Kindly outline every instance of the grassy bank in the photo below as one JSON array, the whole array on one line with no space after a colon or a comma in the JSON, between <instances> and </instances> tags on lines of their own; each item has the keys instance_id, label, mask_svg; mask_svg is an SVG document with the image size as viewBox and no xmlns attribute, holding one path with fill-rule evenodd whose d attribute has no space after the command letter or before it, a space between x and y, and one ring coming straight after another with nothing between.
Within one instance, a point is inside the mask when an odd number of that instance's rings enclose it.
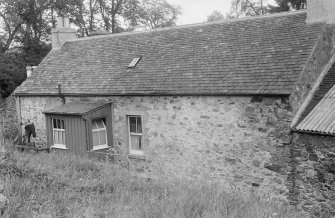
<instances>
[{"instance_id":1,"label":"grassy bank","mask_svg":"<svg viewBox=\"0 0 335 218\"><path fill-rule=\"evenodd\" d=\"M68 155L46 154L30 154L13 151L8 153L8 149L0 155L0 169L1 177L5 179L5 188L4 193L10 200L4 215L6 217L154 217L253 217L258 218L267 217L294 217L294 213L288 210L287 206L272 202L264 201L253 196L247 199L240 197L238 193L229 194L222 190L218 184L212 184L206 181L199 181L193 182L163 178L153 180L143 179L136 176L136 172L131 172L114 165L109 165L82 157Z\"/></svg>"}]
</instances>

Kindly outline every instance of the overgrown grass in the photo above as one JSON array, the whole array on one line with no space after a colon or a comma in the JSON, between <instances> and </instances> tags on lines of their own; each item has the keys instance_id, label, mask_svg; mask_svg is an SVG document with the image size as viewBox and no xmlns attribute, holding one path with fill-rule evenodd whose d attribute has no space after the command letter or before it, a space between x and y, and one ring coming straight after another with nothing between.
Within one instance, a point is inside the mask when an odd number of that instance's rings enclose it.
<instances>
[{"instance_id":1,"label":"overgrown grass","mask_svg":"<svg viewBox=\"0 0 335 218\"><path fill-rule=\"evenodd\" d=\"M287 205L283 205L276 202L264 201L254 196L244 199L237 193L227 193L217 184L213 184L206 181L197 181L193 182L163 178L153 180L143 179L136 176L136 172L130 172L120 167L91 160L87 158L70 155L48 154L34 154L22 153L6 149L7 155L2 155L0 162L1 177L5 178L5 194L10 200L8 207L3 216L8 217L154 217L208 217L212 218L219 217L253 217L257 218L280 217L295 217L294 212L289 210Z\"/></svg>"}]
</instances>

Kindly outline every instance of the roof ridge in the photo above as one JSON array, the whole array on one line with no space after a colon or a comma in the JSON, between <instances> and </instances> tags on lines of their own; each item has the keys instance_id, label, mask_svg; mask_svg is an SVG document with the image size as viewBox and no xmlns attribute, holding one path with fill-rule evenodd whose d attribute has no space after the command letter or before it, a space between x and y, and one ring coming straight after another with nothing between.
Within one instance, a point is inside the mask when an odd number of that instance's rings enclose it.
<instances>
[{"instance_id":1,"label":"roof ridge","mask_svg":"<svg viewBox=\"0 0 335 218\"><path fill-rule=\"evenodd\" d=\"M285 96L291 94L291 89L298 78L303 66L314 47L316 41L322 32L326 24L312 25L306 23L306 11L298 11L263 16L182 26L173 27L169 29L151 30L146 33L140 32L108 35L99 39L95 37L86 39L91 41L69 42L61 49L51 51L46 58L42 61L35 74L24 82L16 93L17 96L54 96L58 93L56 84L63 84L63 93L67 96L80 96L84 97L109 96L170 96L249 95L274 95ZM141 61L133 70L127 67L133 58L143 56ZM286 28L292 25L296 28Z\"/></svg>"},{"instance_id":2,"label":"roof ridge","mask_svg":"<svg viewBox=\"0 0 335 218\"><path fill-rule=\"evenodd\" d=\"M64 44L68 42L72 42L90 40L95 39L106 38L115 37L119 37L127 35L134 35L139 34L156 32L165 31L172 29L180 29L196 27L214 25L216 24L231 23L249 20L264 19L268 18L279 17L297 14L302 14L307 12L307 10L298 10L296 11L289 11L270 14L268 14L257 16L252 16L240 18L236 18L231 20L222 20L206 22L190 24L180 25L169 27L160 28L145 30L135 31L129 32L125 32L113 34L112 33L87 37L79 38L66 41Z\"/></svg>"}]
</instances>

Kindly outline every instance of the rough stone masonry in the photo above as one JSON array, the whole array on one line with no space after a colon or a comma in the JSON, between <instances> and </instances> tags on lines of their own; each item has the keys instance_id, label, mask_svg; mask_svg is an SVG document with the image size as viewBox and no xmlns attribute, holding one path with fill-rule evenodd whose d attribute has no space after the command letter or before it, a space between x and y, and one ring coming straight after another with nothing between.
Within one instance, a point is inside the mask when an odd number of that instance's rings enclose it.
<instances>
[{"instance_id":1,"label":"rough stone masonry","mask_svg":"<svg viewBox=\"0 0 335 218\"><path fill-rule=\"evenodd\" d=\"M286 183L289 153L289 149L282 144L289 141L289 123L293 116L287 98L275 97L232 97L227 96L221 97L192 97L187 97L70 97L66 98L66 102L93 101L112 101L114 147L118 149L123 153L127 153L127 128L126 115L141 115L143 119L144 150L146 161L142 161L140 164L144 171L151 174L180 177L199 178L222 182L230 189L237 190L247 193L254 192L261 196L285 199L289 194L289 188ZM28 120L34 120L37 134L36 142L40 144L46 144L46 132L43 111L61 105L61 99L56 97L25 97L21 100L21 112L24 124Z\"/></svg>"}]
</instances>

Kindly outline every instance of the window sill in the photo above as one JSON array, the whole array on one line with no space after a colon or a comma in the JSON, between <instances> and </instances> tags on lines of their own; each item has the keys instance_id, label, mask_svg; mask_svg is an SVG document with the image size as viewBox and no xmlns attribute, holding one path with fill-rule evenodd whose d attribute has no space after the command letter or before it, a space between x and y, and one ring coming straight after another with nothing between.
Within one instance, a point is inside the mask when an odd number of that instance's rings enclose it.
<instances>
[{"instance_id":1,"label":"window sill","mask_svg":"<svg viewBox=\"0 0 335 218\"><path fill-rule=\"evenodd\" d=\"M68 150L66 147L57 145L53 145L49 148L55 149Z\"/></svg>"},{"instance_id":2,"label":"window sill","mask_svg":"<svg viewBox=\"0 0 335 218\"><path fill-rule=\"evenodd\" d=\"M146 156L143 154L129 154L128 152L127 156L128 158L135 159L146 160Z\"/></svg>"},{"instance_id":3,"label":"window sill","mask_svg":"<svg viewBox=\"0 0 335 218\"><path fill-rule=\"evenodd\" d=\"M106 145L102 146L97 146L93 147L92 151L95 151L103 149L109 149L110 147Z\"/></svg>"}]
</instances>

